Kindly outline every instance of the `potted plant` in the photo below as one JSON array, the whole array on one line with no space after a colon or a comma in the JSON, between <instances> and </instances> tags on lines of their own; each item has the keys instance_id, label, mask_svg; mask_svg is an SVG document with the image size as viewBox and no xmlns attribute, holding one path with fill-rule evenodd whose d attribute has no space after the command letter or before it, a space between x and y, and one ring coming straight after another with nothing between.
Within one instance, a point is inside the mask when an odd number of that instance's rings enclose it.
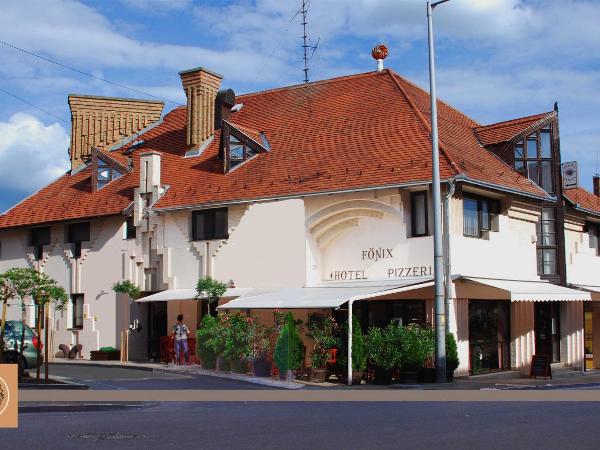
<instances>
[{"instance_id":1,"label":"potted plant","mask_svg":"<svg viewBox=\"0 0 600 450\"><path fill-rule=\"evenodd\" d=\"M435 335L433 329L415 324L411 324L400 328L400 333L402 344L401 381L415 384L419 379L419 372L424 366L428 358L432 358L435 351Z\"/></svg>"},{"instance_id":2,"label":"potted plant","mask_svg":"<svg viewBox=\"0 0 600 450\"><path fill-rule=\"evenodd\" d=\"M358 319L353 314L352 353L352 383L356 385L360 384L367 366L367 349L364 335ZM347 329L344 327L338 327L345 330L339 333L336 358L336 369L338 376L342 379L347 379L347 343L348 339L347 334Z\"/></svg>"},{"instance_id":3,"label":"potted plant","mask_svg":"<svg viewBox=\"0 0 600 450\"><path fill-rule=\"evenodd\" d=\"M196 332L196 355L201 364L204 369L215 369L216 367L217 354L210 341L213 337L213 335L218 324L218 319L209 315L205 315L202 319L200 326Z\"/></svg>"},{"instance_id":4,"label":"potted plant","mask_svg":"<svg viewBox=\"0 0 600 450\"><path fill-rule=\"evenodd\" d=\"M399 366L401 359L401 350L402 341L399 335L399 327L395 324L391 324L384 328L374 327L369 329L366 340L367 355L374 365L375 384L391 384L393 375L393 369Z\"/></svg>"},{"instance_id":5,"label":"potted plant","mask_svg":"<svg viewBox=\"0 0 600 450\"><path fill-rule=\"evenodd\" d=\"M271 336L273 332L272 328L270 328L260 323L256 318L251 318L253 319L250 324L250 331L249 335L250 341L250 355L249 360L251 364L253 375L259 377L267 377L271 376L272 364L269 358L269 353L271 349Z\"/></svg>"},{"instance_id":6,"label":"potted plant","mask_svg":"<svg viewBox=\"0 0 600 450\"><path fill-rule=\"evenodd\" d=\"M226 336L228 324L228 315L224 315L220 317L212 317L213 321L208 322L209 328L206 332L205 346L214 354L216 360L215 369L221 371L228 371L230 367L229 361L224 358L224 352Z\"/></svg>"},{"instance_id":7,"label":"potted plant","mask_svg":"<svg viewBox=\"0 0 600 450\"><path fill-rule=\"evenodd\" d=\"M123 293L129 297L133 300L137 299L140 295L140 288L128 280L124 280L113 284L111 289L116 293Z\"/></svg>"},{"instance_id":8,"label":"potted plant","mask_svg":"<svg viewBox=\"0 0 600 450\"><path fill-rule=\"evenodd\" d=\"M337 343L336 334L337 325L334 319L331 317L315 314L310 317L307 326L308 329L307 336L313 340L313 347L311 355L311 380L317 382L325 382L327 377L326 363L329 358L331 349L335 347Z\"/></svg>"},{"instance_id":9,"label":"potted plant","mask_svg":"<svg viewBox=\"0 0 600 450\"><path fill-rule=\"evenodd\" d=\"M249 314L240 312L236 314L223 316L224 321L227 325L226 329L223 355L226 360L230 361L232 371L242 373L248 372L248 361L251 355L250 332L250 324L252 320Z\"/></svg>"},{"instance_id":10,"label":"potted plant","mask_svg":"<svg viewBox=\"0 0 600 450\"><path fill-rule=\"evenodd\" d=\"M90 359L93 361L120 361L120 351L113 347L101 347L99 350L90 352Z\"/></svg>"},{"instance_id":11,"label":"potted plant","mask_svg":"<svg viewBox=\"0 0 600 450\"><path fill-rule=\"evenodd\" d=\"M459 359L458 355L457 344L453 333L447 333L446 338L446 373L447 381L453 381L454 377L454 372L459 365Z\"/></svg>"},{"instance_id":12,"label":"potted plant","mask_svg":"<svg viewBox=\"0 0 600 450\"><path fill-rule=\"evenodd\" d=\"M292 382L294 378L293 371L298 369L302 366L303 348L302 340L298 334L292 313L288 311L285 324L281 329L276 345L274 353L274 361L280 373L280 377Z\"/></svg>"}]
</instances>

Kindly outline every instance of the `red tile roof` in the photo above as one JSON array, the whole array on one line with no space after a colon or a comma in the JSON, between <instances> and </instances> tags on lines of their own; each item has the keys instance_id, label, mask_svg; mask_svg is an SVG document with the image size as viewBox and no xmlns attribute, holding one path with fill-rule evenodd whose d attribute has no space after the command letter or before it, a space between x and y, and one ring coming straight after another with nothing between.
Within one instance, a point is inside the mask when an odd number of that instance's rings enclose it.
<instances>
[{"instance_id":1,"label":"red tile roof","mask_svg":"<svg viewBox=\"0 0 600 450\"><path fill-rule=\"evenodd\" d=\"M516 136L520 134L529 128L541 123L555 113L553 112L548 112L511 120L474 128L475 133L482 145L486 146L510 141Z\"/></svg>"},{"instance_id":2,"label":"red tile roof","mask_svg":"<svg viewBox=\"0 0 600 450\"><path fill-rule=\"evenodd\" d=\"M0 228L120 213L133 199L133 190L138 184L139 154L149 150L162 152L162 183L171 186L154 208L164 209L364 188L380 187L431 181L431 151L428 94L389 70L384 70L238 96L244 107L230 116L230 122L252 136L264 131L270 145L270 151L258 155L226 175L218 158L220 131L216 132L215 139L199 156L184 158L186 147L186 108L176 108L164 117L163 122L139 137L145 142L132 152L134 170L93 194L90 189L90 168L71 176L67 174L0 217ZM440 145L441 149L440 170L442 179L458 175L465 179L540 197L548 196L539 188L479 145L472 129L480 125L444 103L439 101ZM120 154L128 150L126 146L116 151Z\"/></svg>"},{"instance_id":3,"label":"red tile roof","mask_svg":"<svg viewBox=\"0 0 600 450\"><path fill-rule=\"evenodd\" d=\"M592 214L600 216L600 198L592 193L580 187L576 188L572 188L564 190L563 195L576 209L581 209Z\"/></svg>"}]
</instances>

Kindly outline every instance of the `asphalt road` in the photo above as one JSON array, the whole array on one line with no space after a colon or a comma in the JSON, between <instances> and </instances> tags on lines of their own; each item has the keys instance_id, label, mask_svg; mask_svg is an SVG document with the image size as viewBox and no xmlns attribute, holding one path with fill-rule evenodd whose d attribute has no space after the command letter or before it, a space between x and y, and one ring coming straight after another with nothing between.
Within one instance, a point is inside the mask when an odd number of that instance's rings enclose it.
<instances>
[{"instance_id":1,"label":"asphalt road","mask_svg":"<svg viewBox=\"0 0 600 450\"><path fill-rule=\"evenodd\" d=\"M70 449L138 449L192 448L209 449L357 449L382 449L399 448L422 449L562 449L597 449L599 440L600 403L518 403L496 402L376 403L355 402L351 403L220 402L216 403L187 402L183 403L170 402L125 409L90 412L66 412L20 413L18 430L0 430L1 448Z\"/></svg>"},{"instance_id":2,"label":"asphalt road","mask_svg":"<svg viewBox=\"0 0 600 450\"><path fill-rule=\"evenodd\" d=\"M58 376L67 378L75 382L88 385L90 389L99 390L142 390L193 389L228 390L235 389L270 389L267 387L241 381L225 379L203 375L167 373L162 373L143 370L136 370L111 367L77 366L58 364L51 364L49 368L49 376Z\"/></svg>"}]
</instances>

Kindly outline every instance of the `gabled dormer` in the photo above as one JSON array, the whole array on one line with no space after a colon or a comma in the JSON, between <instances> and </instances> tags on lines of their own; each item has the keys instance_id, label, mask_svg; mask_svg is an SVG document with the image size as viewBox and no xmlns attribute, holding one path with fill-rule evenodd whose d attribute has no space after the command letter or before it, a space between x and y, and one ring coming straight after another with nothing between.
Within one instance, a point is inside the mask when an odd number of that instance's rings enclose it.
<instances>
[{"instance_id":1,"label":"gabled dormer","mask_svg":"<svg viewBox=\"0 0 600 450\"><path fill-rule=\"evenodd\" d=\"M221 144L220 154L223 160L224 166L224 173L228 173L237 167L261 153L269 152L270 146L265 133L249 129L249 128L236 125L224 120L222 125Z\"/></svg>"},{"instance_id":2,"label":"gabled dormer","mask_svg":"<svg viewBox=\"0 0 600 450\"><path fill-rule=\"evenodd\" d=\"M92 151L92 191L94 192L100 190L113 181L119 178L125 174L131 172L132 168L127 158L119 154L108 154L95 148Z\"/></svg>"}]
</instances>

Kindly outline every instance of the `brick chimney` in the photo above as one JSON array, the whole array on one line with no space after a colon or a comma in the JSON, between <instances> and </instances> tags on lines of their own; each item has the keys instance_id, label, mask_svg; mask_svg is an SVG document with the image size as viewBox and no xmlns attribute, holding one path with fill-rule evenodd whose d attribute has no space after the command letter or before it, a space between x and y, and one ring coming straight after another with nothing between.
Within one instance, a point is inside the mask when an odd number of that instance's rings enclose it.
<instances>
[{"instance_id":1,"label":"brick chimney","mask_svg":"<svg viewBox=\"0 0 600 450\"><path fill-rule=\"evenodd\" d=\"M106 148L122 139L140 131L159 119L165 103L157 101L117 98L71 94L68 98L71 114L72 125L70 150L71 170L75 170L91 158L91 147Z\"/></svg>"},{"instance_id":2,"label":"brick chimney","mask_svg":"<svg viewBox=\"0 0 600 450\"><path fill-rule=\"evenodd\" d=\"M179 73L187 99L187 143L188 147L192 148L200 146L204 141L214 134L215 116L215 100L220 87L222 76L201 67L184 71Z\"/></svg>"},{"instance_id":3,"label":"brick chimney","mask_svg":"<svg viewBox=\"0 0 600 450\"><path fill-rule=\"evenodd\" d=\"M600 175L595 175L593 178L593 186L594 194L599 197L600 197Z\"/></svg>"}]
</instances>

